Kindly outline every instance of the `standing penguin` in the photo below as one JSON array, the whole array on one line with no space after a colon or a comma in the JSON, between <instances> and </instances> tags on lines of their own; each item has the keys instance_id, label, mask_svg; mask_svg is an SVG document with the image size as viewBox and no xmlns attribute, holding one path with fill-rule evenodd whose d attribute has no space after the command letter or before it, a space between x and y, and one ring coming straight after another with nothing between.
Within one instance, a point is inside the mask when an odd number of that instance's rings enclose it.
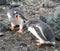
<instances>
[{"instance_id":1,"label":"standing penguin","mask_svg":"<svg viewBox=\"0 0 60 51\"><path fill-rule=\"evenodd\" d=\"M29 20L27 24L28 30L29 31L39 40L36 40L36 45L46 44L50 44L54 45L55 43L55 37L53 32L51 28L45 23L39 20L40 21L36 20L30 20L30 22Z\"/></svg>"},{"instance_id":2,"label":"standing penguin","mask_svg":"<svg viewBox=\"0 0 60 51\"><path fill-rule=\"evenodd\" d=\"M11 8L13 9L10 9L7 13L8 18L11 23L10 29L13 30L14 30L14 27L15 25L19 25L19 29L18 32L21 33L22 33L23 23L24 25L24 20L25 20L27 19L23 16L23 12L20 10L16 8Z\"/></svg>"}]
</instances>

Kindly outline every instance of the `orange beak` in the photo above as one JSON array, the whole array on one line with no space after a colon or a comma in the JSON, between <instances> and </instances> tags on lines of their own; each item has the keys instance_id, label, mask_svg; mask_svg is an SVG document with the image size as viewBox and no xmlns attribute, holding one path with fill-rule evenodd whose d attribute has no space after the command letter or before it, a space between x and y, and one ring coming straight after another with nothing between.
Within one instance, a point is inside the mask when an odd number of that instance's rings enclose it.
<instances>
[{"instance_id":1,"label":"orange beak","mask_svg":"<svg viewBox=\"0 0 60 51\"><path fill-rule=\"evenodd\" d=\"M18 22L18 19L19 15L16 15L16 19Z\"/></svg>"}]
</instances>

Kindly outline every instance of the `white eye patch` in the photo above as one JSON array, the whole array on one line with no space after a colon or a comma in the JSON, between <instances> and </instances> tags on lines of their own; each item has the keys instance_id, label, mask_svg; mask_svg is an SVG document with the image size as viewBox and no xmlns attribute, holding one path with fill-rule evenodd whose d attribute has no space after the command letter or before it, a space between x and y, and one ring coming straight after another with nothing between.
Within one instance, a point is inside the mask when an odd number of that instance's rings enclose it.
<instances>
[{"instance_id":1,"label":"white eye patch","mask_svg":"<svg viewBox=\"0 0 60 51\"><path fill-rule=\"evenodd\" d=\"M17 11L14 11L15 14Z\"/></svg>"}]
</instances>

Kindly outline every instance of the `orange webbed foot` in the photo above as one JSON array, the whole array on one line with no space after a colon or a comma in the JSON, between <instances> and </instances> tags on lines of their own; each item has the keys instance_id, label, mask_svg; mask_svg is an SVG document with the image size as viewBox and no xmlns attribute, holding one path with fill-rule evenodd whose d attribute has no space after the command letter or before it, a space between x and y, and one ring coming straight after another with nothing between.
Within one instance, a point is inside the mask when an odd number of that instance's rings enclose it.
<instances>
[{"instance_id":1,"label":"orange webbed foot","mask_svg":"<svg viewBox=\"0 0 60 51\"><path fill-rule=\"evenodd\" d=\"M36 40L36 44L37 46L41 45L40 40Z\"/></svg>"},{"instance_id":2,"label":"orange webbed foot","mask_svg":"<svg viewBox=\"0 0 60 51\"><path fill-rule=\"evenodd\" d=\"M21 29L20 29L16 32L21 33L24 31Z\"/></svg>"},{"instance_id":3,"label":"orange webbed foot","mask_svg":"<svg viewBox=\"0 0 60 51\"><path fill-rule=\"evenodd\" d=\"M14 30L14 26L10 26L10 29L13 30Z\"/></svg>"}]
</instances>

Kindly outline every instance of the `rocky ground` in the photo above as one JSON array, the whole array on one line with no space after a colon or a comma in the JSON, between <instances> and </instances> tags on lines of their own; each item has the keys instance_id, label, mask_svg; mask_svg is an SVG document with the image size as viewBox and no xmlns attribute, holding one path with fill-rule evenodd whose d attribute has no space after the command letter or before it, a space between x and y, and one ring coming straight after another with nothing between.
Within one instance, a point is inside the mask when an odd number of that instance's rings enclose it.
<instances>
[{"instance_id":1,"label":"rocky ground","mask_svg":"<svg viewBox=\"0 0 60 51\"><path fill-rule=\"evenodd\" d=\"M34 37L31 35L31 33L20 34L16 32L16 30L13 31L3 31L3 32L1 32L0 34L3 33L3 35L2 36L0 36L0 51L60 51L60 42L59 41L56 41L56 45L55 46L50 46L50 45L42 45L42 46L37 46L35 45L35 41L34 38L31 37ZM57 3L52 1L49 1L49 6L51 6L51 7L49 7L49 8L45 7L44 8L42 7L42 3L44 0L21 0L19 8L24 12L24 15L27 19L33 19L36 18L37 16L47 16L48 14L53 14L55 6L57 6ZM6 10L3 10L4 9L3 7L4 7L4 6L0 6L0 23L2 23L8 27L7 25L11 22L9 22L5 12L6 13L9 8L9 6L5 6L6 7ZM48 1L47 2L48 2ZM52 7L53 6L53 7ZM2 8L3 8L3 9Z\"/></svg>"}]
</instances>

